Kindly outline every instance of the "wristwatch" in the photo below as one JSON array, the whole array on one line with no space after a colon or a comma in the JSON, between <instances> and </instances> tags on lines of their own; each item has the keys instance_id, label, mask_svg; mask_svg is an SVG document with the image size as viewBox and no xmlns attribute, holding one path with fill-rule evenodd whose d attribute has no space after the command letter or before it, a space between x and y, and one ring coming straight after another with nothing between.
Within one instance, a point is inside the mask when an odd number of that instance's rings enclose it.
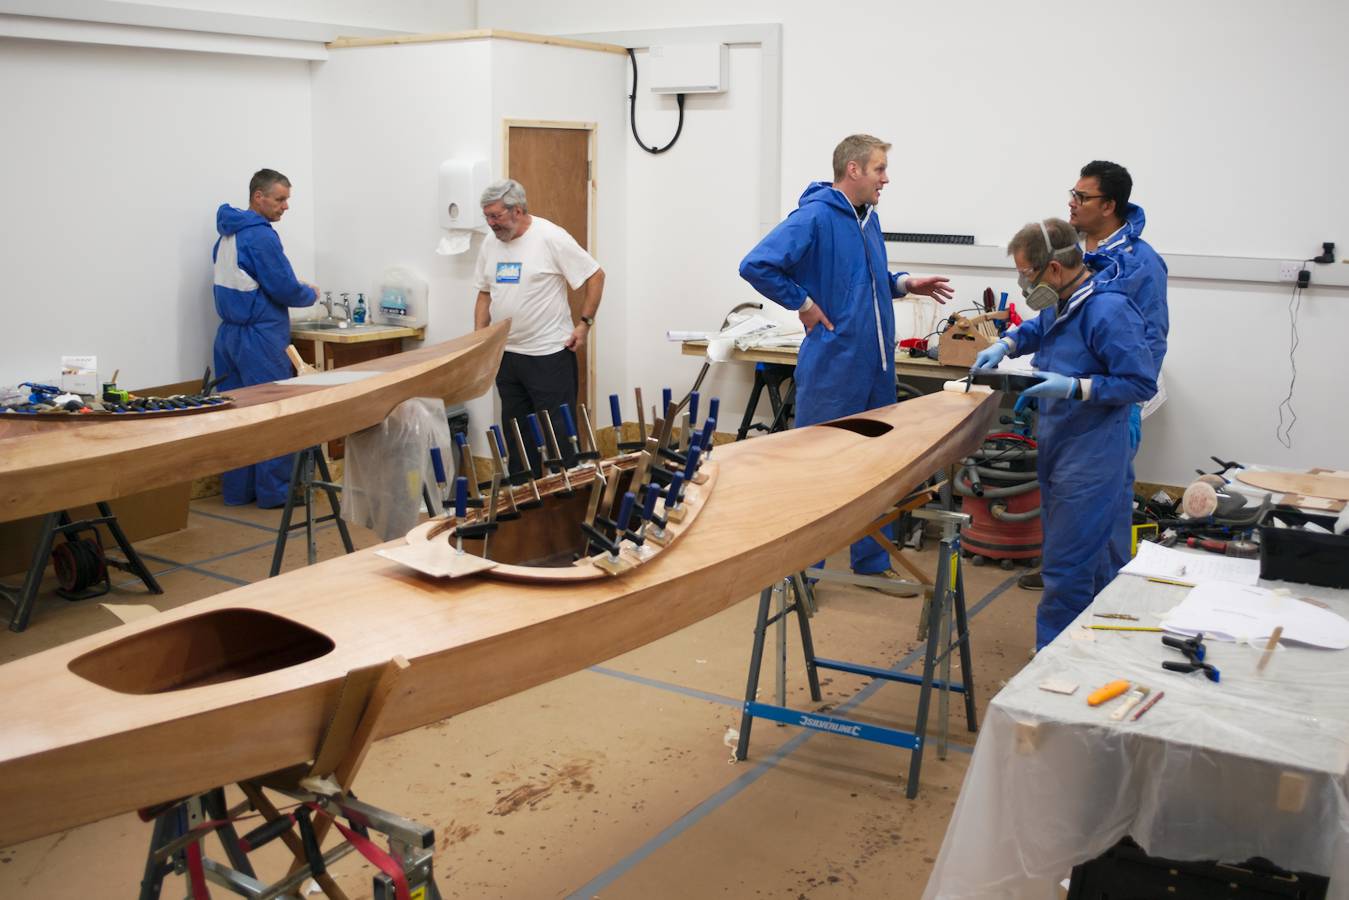
<instances>
[{"instance_id":1,"label":"wristwatch","mask_svg":"<svg viewBox=\"0 0 1349 900\"><path fill-rule=\"evenodd\" d=\"M585 315L581 315L579 318L580 321L585 324L589 327L593 327L594 323L594 318L590 316Z\"/></svg>"}]
</instances>

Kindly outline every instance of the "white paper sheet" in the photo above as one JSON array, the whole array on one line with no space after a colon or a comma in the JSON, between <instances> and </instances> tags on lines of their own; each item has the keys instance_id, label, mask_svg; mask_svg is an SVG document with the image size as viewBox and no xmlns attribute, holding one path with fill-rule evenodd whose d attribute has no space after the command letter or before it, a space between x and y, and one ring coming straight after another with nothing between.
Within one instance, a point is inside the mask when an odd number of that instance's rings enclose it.
<instances>
[{"instance_id":1,"label":"white paper sheet","mask_svg":"<svg viewBox=\"0 0 1349 900\"><path fill-rule=\"evenodd\" d=\"M1153 542L1140 542L1136 556L1120 570L1121 574L1183 582L1193 585L1222 582L1253 586L1259 581L1259 560L1227 557L1208 553L1188 552L1161 546Z\"/></svg>"},{"instance_id":2,"label":"white paper sheet","mask_svg":"<svg viewBox=\"0 0 1349 900\"><path fill-rule=\"evenodd\" d=\"M1184 600L1164 617L1163 625L1167 630L1192 635L1200 632L1217 640L1240 641L1264 641L1279 627L1283 628L1282 639L1310 646L1338 650L1349 649L1349 619L1288 594L1259 587L1211 582L1196 587L1187 594Z\"/></svg>"}]
</instances>

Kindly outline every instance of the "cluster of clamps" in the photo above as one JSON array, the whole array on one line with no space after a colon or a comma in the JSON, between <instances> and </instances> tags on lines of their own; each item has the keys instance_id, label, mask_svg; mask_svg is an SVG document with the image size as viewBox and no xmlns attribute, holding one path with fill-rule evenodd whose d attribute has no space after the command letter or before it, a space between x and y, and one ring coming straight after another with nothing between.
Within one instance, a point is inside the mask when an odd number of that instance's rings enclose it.
<instances>
[{"instance_id":1,"label":"cluster of clamps","mask_svg":"<svg viewBox=\"0 0 1349 900\"><path fill-rule=\"evenodd\" d=\"M640 454L630 485L618 502L617 514L611 518L604 513L613 509L617 485L617 471L605 473L586 405L578 405L579 418L590 449L583 450L576 420L568 403L558 408L575 465L568 467L551 416L530 413L524 420L540 460L537 473L532 465L525 465L529 495L518 501L512 489L505 490L506 508L499 511L497 497L506 482L511 458L502 428L494 424L485 432L494 463L488 498L484 498L475 479L456 477L452 499L459 549L464 539L481 539L486 543L500 522L518 518L521 510L542 506L543 499L537 484L546 471L561 476L563 486L552 495L565 498L576 494L570 476L582 469L593 469L594 477L582 529L581 557L600 551L594 563L613 573L631 567L620 555L626 546L641 559L655 552L649 544L664 546L672 538L667 526L684 518L688 486L706 480L699 467L711 455L720 399L712 398L701 431L694 433L699 409L699 392L693 391L677 406L668 388L661 393L666 416L656 419L651 434L647 433L640 388L636 392L640 441L618 443L619 451ZM519 419L510 423L516 459L527 460L528 455ZM463 472L474 471L465 433L454 434ZM439 447L431 450L435 478L443 489L447 479ZM618 394L609 397L615 432L621 434L622 412ZM464 521L470 508L485 508L488 516L471 524ZM674 439L674 423L687 403L678 440ZM655 507L663 499L660 513Z\"/></svg>"}]
</instances>

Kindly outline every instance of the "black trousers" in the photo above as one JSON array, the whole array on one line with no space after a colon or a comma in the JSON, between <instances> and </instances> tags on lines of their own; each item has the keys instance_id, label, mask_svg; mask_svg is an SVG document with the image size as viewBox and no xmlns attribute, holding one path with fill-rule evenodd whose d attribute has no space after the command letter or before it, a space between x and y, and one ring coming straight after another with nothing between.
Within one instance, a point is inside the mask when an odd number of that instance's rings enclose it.
<instances>
[{"instance_id":1,"label":"black trousers","mask_svg":"<svg viewBox=\"0 0 1349 900\"><path fill-rule=\"evenodd\" d=\"M547 430L542 418L545 413L551 415L555 432L567 466L574 466L577 460L567 436L563 418L558 410L563 403L568 404L575 420L577 416L578 366L576 353L565 348L553 354L534 356L505 352L496 379L496 386L501 397L503 431L511 457L509 470L516 484L524 480L525 462L519 458L511 433L511 423L517 419L527 452L529 468L538 476L542 474L538 450L526 417L531 413L538 413L546 442Z\"/></svg>"}]
</instances>

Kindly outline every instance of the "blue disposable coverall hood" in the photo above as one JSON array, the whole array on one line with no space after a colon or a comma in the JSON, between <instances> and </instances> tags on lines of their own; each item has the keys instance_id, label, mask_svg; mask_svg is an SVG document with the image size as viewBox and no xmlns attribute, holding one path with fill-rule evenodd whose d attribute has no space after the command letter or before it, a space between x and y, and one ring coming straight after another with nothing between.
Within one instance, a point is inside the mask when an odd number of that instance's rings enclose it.
<instances>
[{"instance_id":1,"label":"blue disposable coverall hood","mask_svg":"<svg viewBox=\"0 0 1349 900\"><path fill-rule=\"evenodd\" d=\"M284 379L293 375L285 350L290 341L289 307L307 307L318 299L315 290L299 281L284 253L279 237L262 214L221 204L217 212L217 230L220 235L213 250L215 308L221 319L214 343L214 366L222 391ZM255 497L264 508L284 505L289 489L290 455L225 473L222 486L225 502L234 505L252 502Z\"/></svg>"},{"instance_id":2,"label":"blue disposable coverall hood","mask_svg":"<svg viewBox=\"0 0 1349 900\"><path fill-rule=\"evenodd\" d=\"M861 220L847 197L827 181L808 184L795 209L753 248L741 262L739 272L761 295L790 310L798 310L809 296L834 326L833 332L817 323L803 339L796 366L796 426L811 425L892 404L896 401L894 359L895 337L893 298L904 295L902 273L889 274L883 235L874 208L868 208ZM876 542L868 538L853 544L851 558L854 572L877 573L888 567L888 557Z\"/></svg>"},{"instance_id":3,"label":"blue disposable coverall hood","mask_svg":"<svg viewBox=\"0 0 1349 900\"><path fill-rule=\"evenodd\" d=\"M1167 300L1167 283L1168 271L1165 261L1141 236L1146 223L1143 208L1131 203L1126 206L1124 224L1099 244L1095 250L1085 254L1085 262L1096 274L1095 279L1105 288L1123 293L1133 302L1143 320L1146 341L1155 366L1154 376L1159 373L1167 350L1169 315ZM1119 268L1111 268L1112 261Z\"/></svg>"}]
</instances>

